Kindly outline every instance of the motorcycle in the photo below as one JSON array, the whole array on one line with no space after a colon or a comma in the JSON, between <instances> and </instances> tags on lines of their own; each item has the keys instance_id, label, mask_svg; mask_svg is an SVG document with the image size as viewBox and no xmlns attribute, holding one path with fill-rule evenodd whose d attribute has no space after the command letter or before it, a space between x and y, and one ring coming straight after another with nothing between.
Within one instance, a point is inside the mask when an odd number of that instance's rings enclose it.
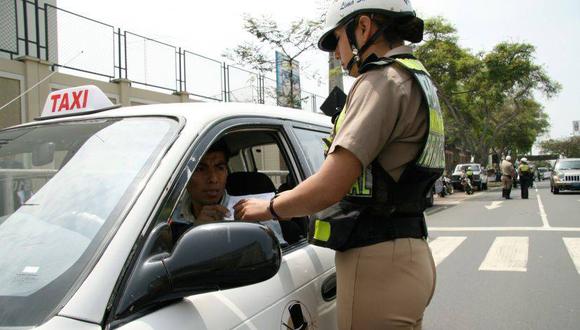
<instances>
[{"instance_id":1,"label":"motorcycle","mask_svg":"<svg viewBox=\"0 0 580 330\"><path fill-rule=\"evenodd\" d=\"M454 190L453 185L450 178L444 176L443 178L442 176L442 182L444 187L447 194L448 195L450 195L454 193Z\"/></svg>"},{"instance_id":2,"label":"motorcycle","mask_svg":"<svg viewBox=\"0 0 580 330\"><path fill-rule=\"evenodd\" d=\"M473 188L471 184L471 180L466 176L462 176L464 177L461 177L461 181L460 181L463 188L463 189L467 195L469 195L473 194Z\"/></svg>"},{"instance_id":3,"label":"motorcycle","mask_svg":"<svg viewBox=\"0 0 580 330\"><path fill-rule=\"evenodd\" d=\"M444 197L448 195L453 194L454 190L453 191L453 186L451 183L451 179L448 178L444 176L441 176L435 183L434 187L435 191L440 197Z\"/></svg>"}]
</instances>

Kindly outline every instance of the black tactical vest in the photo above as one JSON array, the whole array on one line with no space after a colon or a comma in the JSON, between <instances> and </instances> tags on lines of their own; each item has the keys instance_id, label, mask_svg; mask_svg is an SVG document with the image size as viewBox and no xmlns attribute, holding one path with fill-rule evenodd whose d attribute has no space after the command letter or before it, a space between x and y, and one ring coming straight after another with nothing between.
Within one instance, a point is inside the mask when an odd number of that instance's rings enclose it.
<instances>
[{"instance_id":1,"label":"black tactical vest","mask_svg":"<svg viewBox=\"0 0 580 330\"><path fill-rule=\"evenodd\" d=\"M415 159L407 164L397 183L382 167L376 159L364 170L347 195L338 203L318 213L310 224L309 239L313 244L341 251L351 248L370 245L389 240L406 237L419 238L426 237L427 233L423 213L425 207L427 193L432 187L436 179L440 177L445 165L443 119L435 87L428 73L421 62L410 56L403 58L374 58L361 67L361 73L391 65L397 65L408 70L421 87L422 93L422 107L427 117L428 131L425 136L422 148ZM345 107L336 121L331 136L325 141L328 147L332 144L333 138L340 129L349 108Z\"/></svg>"}]
</instances>

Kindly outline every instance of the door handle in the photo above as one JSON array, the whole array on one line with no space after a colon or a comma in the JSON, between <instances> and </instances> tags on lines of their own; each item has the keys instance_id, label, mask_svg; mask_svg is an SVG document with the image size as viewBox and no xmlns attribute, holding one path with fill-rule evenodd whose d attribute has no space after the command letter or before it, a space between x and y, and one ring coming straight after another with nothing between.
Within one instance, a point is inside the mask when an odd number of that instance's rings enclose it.
<instances>
[{"instance_id":1,"label":"door handle","mask_svg":"<svg viewBox=\"0 0 580 330\"><path fill-rule=\"evenodd\" d=\"M322 296L324 300L328 302L333 300L336 299L336 294L337 290L336 285L336 273L333 273L325 279L322 284L321 291Z\"/></svg>"}]
</instances>

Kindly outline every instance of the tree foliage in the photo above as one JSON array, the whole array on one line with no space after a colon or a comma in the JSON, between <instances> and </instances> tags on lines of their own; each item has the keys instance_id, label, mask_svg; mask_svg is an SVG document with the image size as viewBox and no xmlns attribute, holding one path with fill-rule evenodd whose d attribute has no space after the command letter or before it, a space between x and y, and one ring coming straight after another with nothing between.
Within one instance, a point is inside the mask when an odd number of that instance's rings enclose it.
<instances>
[{"instance_id":1,"label":"tree foliage","mask_svg":"<svg viewBox=\"0 0 580 330\"><path fill-rule=\"evenodd\" d=\"M315 20L310 20L302 18L291 22L288 28L284 29L279 26L277 22L268 16L255 17L245 14L244 19L243 28L254 37L254 41L246 41L237 46L233 49L227 49L223 55L227 58L239 65L249 68L262 74L273 71L276 67L274 51L278 51L285 56L291 67L293 67L298 58L307 51L316 47L317 39L317 33L321 30L323 21L321 19ZM294 89L289 87L288 103L298 108L301 100L301 95L294 95ZM306 70L302 70L302 74L316 80L320 81L320 77L318 73L308 74L304 74ZM266 92L275 96L276 92L268 89ZM293 70L290 70L290 82L295 80L292 78ZM302 69L305 68L303 64Z\"/></svg>"},{"instance_id":2,"label":"tree foliage","mask_svg":"<svg viewBox=\"0 0 580 330\"><path fill-rule=\"evenodd\" d=\"M316 47L317 39L317 34L322 28L322 20L310 20L302 18L291 22L288 28L284 29L279 26L277 22L268 16L254 17L247 14L244 17L243 28L255 38L253 42L247 41L243 42L234 48L226 50L224 56L238 64L244 66L249 67L261 73L274 71L275 65L273 50L279 51L293 61L307 51Z\"/></svg>"},{"instance_id":3,"label":"tree foliage","mask_svg":"<svg viewBox=\"0 0 580 330\"><path fill-rule=\"evenodd\" d=\"M574 136L569 138L559 139L551 139L540 143L540 146L544 151L546 153L562 155L568 158L580 158L580 136Z\"/></svg>"},{"instance_id":4,"label":"tree foliage","mask_svg":"<svg viewBox=\"0 0 580 330\"><path fill-rule=\"evenodd\" d=\"M454 26L440 17L425 20L425 41L416 47L416 56L425 63L437 85L446 122L446 143L468 149L476 155L476 160L485 164L490 153L526 152L530 150L538 135L546 131L549 126L548 119L541 104L535 99L535 94L542 94L549 99L557 94L562 87L549 77L542 66L536 64L534 56L535 46L525 43L501 42L488 52L473 53L470 49L459 46L457 31Z\"/></svg>"}]
</instances>

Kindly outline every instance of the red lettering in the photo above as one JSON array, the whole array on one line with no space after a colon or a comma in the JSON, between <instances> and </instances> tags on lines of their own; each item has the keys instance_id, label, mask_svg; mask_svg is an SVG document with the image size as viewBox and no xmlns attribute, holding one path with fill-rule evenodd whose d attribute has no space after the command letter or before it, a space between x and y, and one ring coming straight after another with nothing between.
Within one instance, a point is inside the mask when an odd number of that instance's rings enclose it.
<instances>
[{"instance_id":1,"label":"red lettering","mask_svg":"<svg viewBox=\"0 0 580 330\"><path fill-rule=\"evenodd\" d=\"M62 95L62 100L61 102L58 110L59 112L64 109L65 111L69 110L69 100L68 93L66 93Z\"/></svg>"},{"instance_id":2,"label":"red lettering","mask_svg":"<svg viewBox=\"0 0 580 330\"><path fill-rule=\"evenodd\" d=\"M53 94L52 96L51 94L52 106L52 111L50 112L55 112L56 108L56 104L61 95L59 94Z\"/></svg>"},{"instance_id":3,"label":"red lettering","mask_svg":"<svg viewBox=\"0 0 580 330\"><path fill-rule=\"evenodd\" d=\"M81 96L83 93L83 91L74 91L72 92L73 100L72 104L70 108L73 109L76 107L76 108L80 108L81 107L80 100Z\"/></svg>"},{"instance_id":4,"label":"red lettering","mask_svg":"<svg viewBox=\"0 0 580 330\"><path fill-rule=\"evenodd\" d=\"M86 108L88 98L88 94L89 90L88 89L84 91L84 92L83 106L81 107Z\"/></svg>"}]
</instances>

